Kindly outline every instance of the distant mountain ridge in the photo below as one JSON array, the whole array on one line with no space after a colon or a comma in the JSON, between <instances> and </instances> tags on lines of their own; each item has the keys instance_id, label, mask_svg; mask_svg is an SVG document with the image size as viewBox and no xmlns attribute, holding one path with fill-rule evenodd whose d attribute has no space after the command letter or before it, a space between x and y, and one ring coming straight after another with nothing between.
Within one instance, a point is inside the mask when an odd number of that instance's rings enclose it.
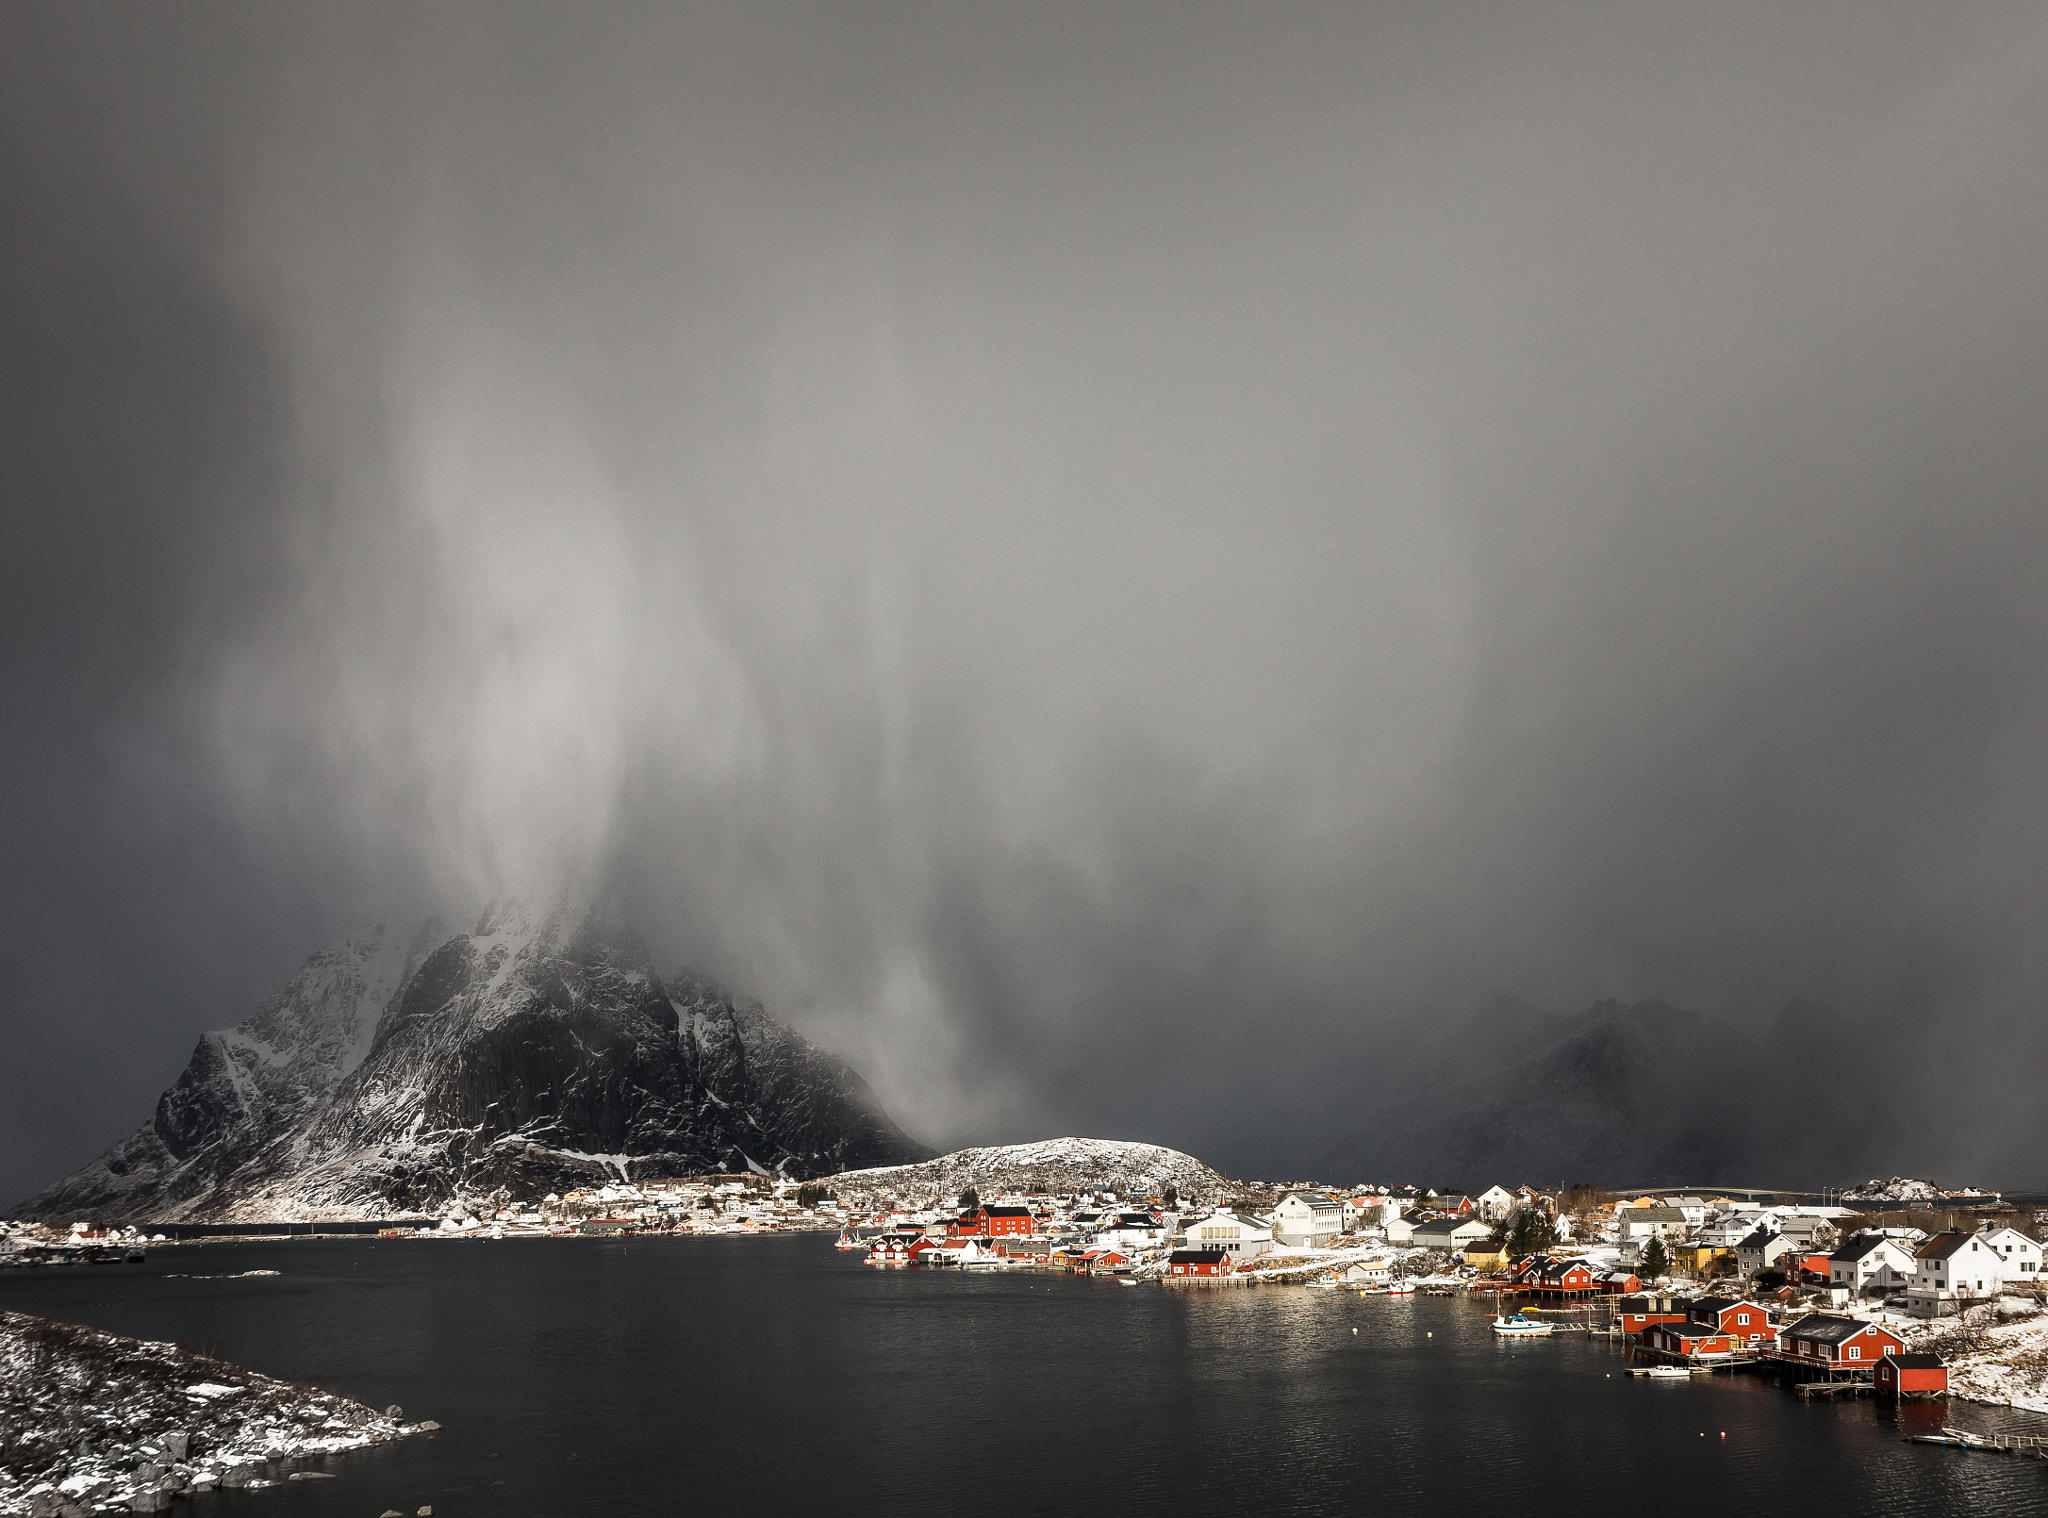
<instances>
[{"instance_id":1,"label":"distant mountain ridge","mask_svg":"<svg viewBox=\"0 0 2048 1518\"><path fill-rule=\"evenodd\" d=\"M498 1196L527 1198L602 1179L747 1168L805 1178L930 1155L892 1122L860 1075L768 1015L689 971L661 978L615 903L570 895L544 911L513 897L496 902L467 935L432 923L406 940L381 927L313 956L289 984L235 1028L207 1034L147 1125L78 1172L20 1205L14 1215L52 1220L148 1221L384 1217Z\"/></svg>"},{"instance_id":2,"label":"distant mountain ridge","mask_svg":"<svg viewBox=\"0 0 2048 1518\"><path fill-rule=\"evenodd\" d=\"M1791 1003L1760 1040L1727 1023L1660 1002L1599 1002L1577 1017L1560 1017L1506 1003L1490 1004L1419 1066L1423 1071L1324 1157L1319 1169L1349 1177L1468 1186L1515 1179L1643 1185L1773 1184L1812 1185L1888 1167L1901 1142L1882 1105L1868 1099L1884 1075L1881 1056L1846 1017L1809 1003Z\"/></svg>"}]
</instances>

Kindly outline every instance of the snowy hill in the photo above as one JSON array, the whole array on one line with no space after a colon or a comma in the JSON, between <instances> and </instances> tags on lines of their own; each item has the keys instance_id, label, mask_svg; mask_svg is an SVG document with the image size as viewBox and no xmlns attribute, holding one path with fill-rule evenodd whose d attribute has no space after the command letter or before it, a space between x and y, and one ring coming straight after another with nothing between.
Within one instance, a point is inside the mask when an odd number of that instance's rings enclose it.
<instances>
[{"instance_id":1,"label":"snowy hill","mask_svg":"<svg viewBox=\"0 0 2048 1518\"><path fill-rule=\"evenodd\" d=\"M1209 1200L1235 1192L1235 1184L1188 1154L1151 1144L1070 1137L1016 1145L965 1149L923 1162L848 1172L834 1181L842 1196L861 1191L904 1196L928 1195L949 1200L971 1185L985 1198L1006 1192L1104 1190L1160 1195L1171 1184L1183 1198Z\"/></svg>"},{"instance_id":2,"label":"snowy hill","mask_svg":"<svg viewBox=\"0 0 2048 1518\"><path fill-rule=\"evenodd\" d=\"M594 1180L749 1168L805 1177L928 1155L893 1124L859 1075L764 1013L687 972L662 979L616 906L570 895L544 912L514 898L495 903L471 933L451 935L435 923L403 944L382 928L312 957L290 984L234 1029L207 1034L147 1125L88 1166L18 1207L15 1215L49 1220L148 1221L384 1217L501 1196L525 1200Z\"/></svg>"}]
</instances>

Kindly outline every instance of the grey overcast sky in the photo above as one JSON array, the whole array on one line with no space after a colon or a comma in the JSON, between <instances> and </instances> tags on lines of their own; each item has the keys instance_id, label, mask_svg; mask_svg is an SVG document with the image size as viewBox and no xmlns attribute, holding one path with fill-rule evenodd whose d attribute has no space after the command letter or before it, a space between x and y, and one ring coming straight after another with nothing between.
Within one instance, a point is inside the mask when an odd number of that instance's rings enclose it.
<instances>
[{"instance_id":1,"label":"grey overcast sky","mask_svg":"<svg viewBox=\"0 0 2048 1518\"><path fill-rule=\"evenodd\" d=\"M2048 976L2048 11L2037 4L1476 5L55 6L0 7L0 785L0 1195L25 1195L142 1122L202 1030L235 1022L318 946L370 921L468 914L492 892L599 865L623 872L648 935L856 1060L906 1126L940 1145L1078 1132L1170 1142L1242 1173L1285 1171L1355 1123L1389 1032L1453 1019L1498 990L1565 1012L1601 996L1658 996L1754 1027L1800 996L1857 1017L2003 1179L2041 1146Z\"/></svg>"}]
</instances>

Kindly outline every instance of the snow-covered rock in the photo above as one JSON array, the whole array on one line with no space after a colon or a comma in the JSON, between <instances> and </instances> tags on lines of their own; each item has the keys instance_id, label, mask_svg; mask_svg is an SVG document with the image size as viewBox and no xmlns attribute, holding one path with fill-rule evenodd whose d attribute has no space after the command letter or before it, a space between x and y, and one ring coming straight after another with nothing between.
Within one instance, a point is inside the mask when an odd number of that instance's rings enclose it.
<instances>
[{"instance_id":1,"label":"snow-covered rock","mask_svg":"<svg viewBox=\"0 0 2048 1518\"><path fill-rule=\"evenodd\" d=\"M278 1381L160 1343L146 1343L54 1320L0 1311L0 1515L39 1515L98 1509L161 1511L178 1495L215 1486L260 1486L285 1476L285 1464L382 1442L437 1425L407 1425L340 1395Z\"/></svg>"},{"instance_id":2,"label":"snow-covered rock","mask_svg":"<svg viewBox=\"0 0 2048 1518\"><path fill-rule=\"evenodd\" d=\"M1172 1185L1185 1200L1210 1200L1236 1189L1230 1180L1192 1156L1153 1144L1070 1137L1015 1145L965 1149L919 1163L846 1172L834 1182L842 1193L861 1191L902 1196L930 1195L948 1201L970 1186L986 1200L1001 1192L1071 1193L1085 1189L1157 1195Z\"/></svg>"},{"instance_id":3,"label":"snow-covered rock","mask_svg":"<svg viewBox=\"0 0 2048 1518\"><path fill-rule=\"evenodd\" d=\"M615 903L570 895L543 911L518 898L495 902L469 934L450 934L436 924L403 941L380 929L313 957L287 987L236 1028L206 1035L149 1124L94 1162L14 1210L27 1218L149 1221L387 1217L540 1194L607 1180L743 1169L805 1177L928 1155L893 1124L859 1075L753 1006L688 972L662 979Z\"/></svg>"},{"instance_id":4,"label":"snow-covered rock","mask_svg":"<svg viewBox=\"0 0 2048 1518\"><path fill-rule=\"evenodd\" d=\"M1845 1203L1865 1202L1928 1203L1939 1205L1952 1199L1985 1196L1983 1192L1972 1189L1948 1191L1927 1180L1895 1176L1888 1180L1874 1178L1856 1188L1840 1193L1840 1200Z\"/></svg>"}]
</instances>

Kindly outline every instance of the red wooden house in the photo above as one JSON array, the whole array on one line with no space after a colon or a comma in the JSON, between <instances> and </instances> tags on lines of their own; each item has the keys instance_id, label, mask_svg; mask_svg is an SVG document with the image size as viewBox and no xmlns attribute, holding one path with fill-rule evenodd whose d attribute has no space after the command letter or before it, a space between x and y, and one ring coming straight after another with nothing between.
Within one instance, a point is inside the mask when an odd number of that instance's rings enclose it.
<instances>
[{"instance_id":1,"label":"red wooden house","mask_svg":"<svg viewBox=\"0 0 2048 1518\"><path fill-rule=\"evenodd\" d=\"M1776 1335L1769 1325L1767 1313L1761 1305L1746 1300L1721 1297L1705 1297L1693 1302L1689 1315L1691 1320L1712 1326L1727 1335L1737 1347L1757 1352L1773 1347Z\"/></svg>"},{"instance_id":2,"label":"red wooden house","mask_svg":"<svg viewBox=\"0 0 2048 1518\"><path fill-rule=\"evenodd\" d=\"M1832 1370L1870 1370L1887 1355L1902 1353L1905 1345L1898 1335L1874 1323L1838 1315L1811 1313L1781 1331L1778 1337L1778 1358L1796 1364Z\"/></svg>"},{"instance_id":3,"label":"red wooden house","mask_svg":"<svg viewBox=\"0 0 2048 1518\"><path fill-rule=\"evenodd\" d=\"M1654 1323L1643 1332L1641 1342L1645 1348L1685 1357L1708 1355L1725 1355L1733 1352L1734 1340L1715 1325L1687 1319Z\"/></svg>"},{"instance_id":4,"label":"red wooden house","mask_svg":"<svg viewBox=\"0 0 2048 1518\"><path fill-rule=\"evenodd\" d=\"M1653 1324L1684 1321L1690 1316L1685 1306L1668 1297L1644 1296L1626 1296L1615 1303L1619 1325L1623 1334L1640 1334Z\"/></svg>"},{"instance_id":5,"label":"red wooden house","mask_svg":"<svg viewBox=\"0 0 2048 1518\"><path fill-rule=\"evenodd\" d=\"M1874 1379L1878 1395L1895 1397L1946 1396L1948 1375L1945 1363L1939 1355L1930 1353L1887 1353L1878 1363Z\"/></svg>"},{"instance_id":6,"label":"red wooden house","mask_svg":"<svg viewBox=\"0 0 2048 1518\"><path fill-rule=\"evenodd\" d=\"M1028 1208L1021 1206L988 1206L979 1210L984 1222L984 1231L988 1236L1031 1235L1035 1228L1035 1221Z\"/></svg>"},{"instance_id":7,"label":"red wooden house","mask_svg":"<svg viewBox=\"0 0 2048 1518\"><path fill-rule=\"evenodd\" d=\"M1221 1278L1235 1274L1234 1258L1227 1250L1173 1250L1168 1259L1169 1276L1179 1278Z\"/></svg>"},{"instance_id":8,"label":"red wooden house","mask_svg":"<svg viewBox=\"0 0 2048 1518\"><path fill-rule=\"evenodd\" d=\"M1583 1261L1543 1258L1536 1263L1532 1270L1522 1274L1522 1280L1536 1291L1544 1293L1577 1294L1595 1292L1599 1286L1599 1278Z\"/></svg>"}]
</instances>

